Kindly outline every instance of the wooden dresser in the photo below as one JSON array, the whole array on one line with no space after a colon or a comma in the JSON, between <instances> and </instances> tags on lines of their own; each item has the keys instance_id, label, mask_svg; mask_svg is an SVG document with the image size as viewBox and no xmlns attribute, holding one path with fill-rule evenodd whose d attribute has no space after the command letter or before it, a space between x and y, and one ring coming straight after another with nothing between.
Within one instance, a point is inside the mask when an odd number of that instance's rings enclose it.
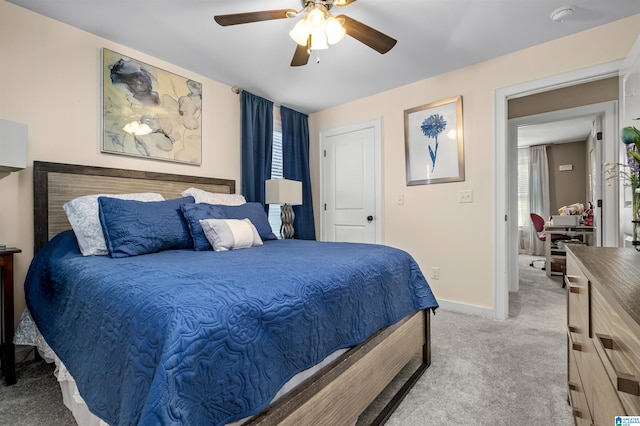
<instances>
[{"instance_id":1,"label":"wooden dresser","mask_svg":"<svg viewBox=\"0 0 640 426\"><path fill-rule=\"evenodd\" d=\"M568 379L569 397L576 425L614 425L616 416L640 416L640 253L630 248L620 248L577 246L567 248L567 270L565 281L568 289L567 304L568 348Z\"/></svg>"}]
</instances>

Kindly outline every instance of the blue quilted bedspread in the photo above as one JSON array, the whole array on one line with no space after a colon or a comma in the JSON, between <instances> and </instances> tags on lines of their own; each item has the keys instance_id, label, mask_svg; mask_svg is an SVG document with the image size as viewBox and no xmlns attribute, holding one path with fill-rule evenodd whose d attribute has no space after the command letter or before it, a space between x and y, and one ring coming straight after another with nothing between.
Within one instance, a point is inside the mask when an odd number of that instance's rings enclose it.
<instances>
[{"instance_id":1,"label":"blue quilted bedspread","mask_svg":"<svg viewBox=\"0 0 640 426\"><path fill-rule=\"evenodd\" d=\"M267 241L261 247L225 252L176 250L119 259L104 256L82 257L71 230L58 235L34 257L25 285L27 305L41 333L74 377L78 387L90 410L109 424L168 424L219 425L256 413L266 406L289 377L315 364L335 350L359 344L380 329L415 311L438 306L425 278L411 256L400 250L378 245L287 240Z\"/></svg>"}]
</instances>

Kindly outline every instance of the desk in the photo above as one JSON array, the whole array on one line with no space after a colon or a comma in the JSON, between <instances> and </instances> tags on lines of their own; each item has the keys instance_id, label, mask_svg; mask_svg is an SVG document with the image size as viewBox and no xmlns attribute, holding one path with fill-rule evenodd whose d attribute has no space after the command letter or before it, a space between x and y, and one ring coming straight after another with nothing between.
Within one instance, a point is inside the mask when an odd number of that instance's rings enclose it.
<instances>
[{"instance_id":1,"label":"desk","mask_svg":"<svg viewBox=\"0 0 640 426\"><path fill-rule=\"evenodd\" d=\"M588 246L593 244L592 238L593 240L594 227L581 225L576 226L562 225L554 225L545 223L544 230L546 236L545 243L545 255L546 261L545 266L546 274L549 278L551 275L551 235L560 235L581 236L586 236Z\"/></svg>"},{"instance_id":2,"label":"desk","mask_svg":"<svg viewBox=\"0 0 640 426\"><path fill-rule=\"evenodd\" d=\"M16 383L15 365L15 347L13 342L14 332L14 303L13 292L14 288L13 273L13 255L22 251L13 247L7 247L0 250L0 264L2 284L0 288L0 295L2 299L2 325L3 323L2 337L0 349L2 368L2 375L4 376L6 385L11 385Z\"/></svg>"}]
</instances>

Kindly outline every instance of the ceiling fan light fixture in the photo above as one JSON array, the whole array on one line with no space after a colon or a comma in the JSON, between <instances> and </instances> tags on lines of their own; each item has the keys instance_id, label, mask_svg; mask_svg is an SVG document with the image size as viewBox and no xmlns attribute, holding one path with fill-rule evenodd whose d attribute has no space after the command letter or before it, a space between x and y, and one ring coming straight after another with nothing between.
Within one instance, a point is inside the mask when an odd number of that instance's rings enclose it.
<instances>
[{"instance_id":1,"label":"ceiling fan light fixture","mask_svg":"<svg viewBox=\"0 0 640 426\"><path fill-rule=\"evenodd\" d=\"M311 41L310 50L312 51L328 49L327 38L328 37L324 34L312 34L311 37Z\"/></svg>"},{"instance_id":2,"label":"ceiling fan light fixture","mask_svg":"<svg viewBox=\"0 0 640 426\"><path fill-rule=\"evenodd\" d=\"M336 44L345 36L346 32L339 20L331 16L327 19L326 30L327 40L329 44Z\"/></svg>"},{"instance_id":3,"label":"ceiling fan light fixture","mask_svg":"<svg viewBox=\"0 0 640 426\"><path fill-rule=\"evenodd\" d=\"M303 20L298 21L294 27L289 33L290 37L298 44L302 46L306 46L308 41L309 31L305 19L301 19Z\"/></svg>"},{"instance_id":4,"label":"ceiling fan light fixture","mask_svg":"<svg viewBox=\"0 0 640 426\"><path fill-rule=\"evenodd\" d=\"M317 6L310 11L305 20L309 31L312 34L319 34L325 32L327 26L327 22L325 18L325 12L320 8L322 7Z\"/></svg>"}]
</instances>

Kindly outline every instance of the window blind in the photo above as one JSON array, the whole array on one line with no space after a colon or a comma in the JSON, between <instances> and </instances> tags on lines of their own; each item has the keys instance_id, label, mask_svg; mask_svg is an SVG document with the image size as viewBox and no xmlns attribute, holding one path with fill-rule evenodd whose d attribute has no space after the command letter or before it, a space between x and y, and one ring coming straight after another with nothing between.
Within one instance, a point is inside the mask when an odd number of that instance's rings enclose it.
<instances>
[{"instance_id":1,"label":"window blind","mask_svg":"<svg viewBox=\"0 0 640 426\"><path fill-rule=\"evenodd\" d=\"M282 140L282 127L280 115L280 108L274 105L273 116L274 121L273 126L272 166L271 173L271 179L283 178ZM280 237L279 233L281 224L280 211L280 205L274 204L270 204L268 218L274 234Z\"/></svg>"}]
</instances>

